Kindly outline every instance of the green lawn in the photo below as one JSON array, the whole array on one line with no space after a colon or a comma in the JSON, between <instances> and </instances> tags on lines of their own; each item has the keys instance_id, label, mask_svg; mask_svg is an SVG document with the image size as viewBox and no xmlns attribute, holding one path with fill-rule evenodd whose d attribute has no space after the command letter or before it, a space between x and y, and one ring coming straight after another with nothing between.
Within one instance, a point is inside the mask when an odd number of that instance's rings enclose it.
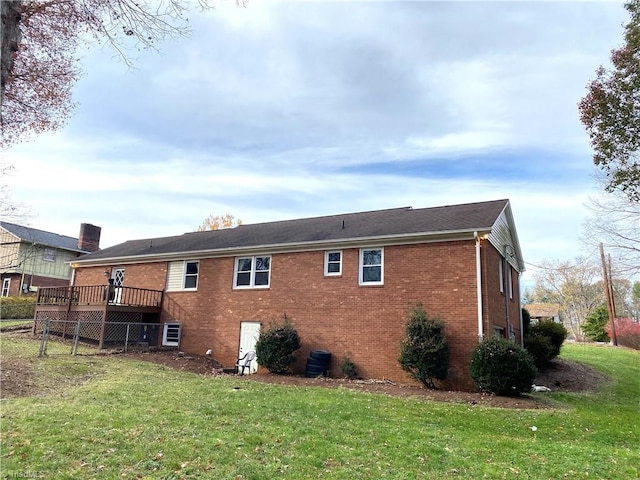
<instances>
[{"instance_id":1,"label":"green lawn","mask_svg":"<svg viewBox=\"0 0 640 480\"><path fill-rule=\"evenodd\" d=\"M613 348L572 345L563 346L563 357L589 363L615 379L595 394L547 394L556 408L537 410L510 410L459 404L438 403L419 398L397 398L342 389L282 386L236 380L232 377L204 377L118 357L66 356L37 357L38 343L6 337L2 339L2 358L24 356L38 382L44 383L40 394L30 397L3 399L0 462L3 479L36 474L47 479L309 479L432 479L450 478L631 479L640 476L640 393L639 374L640 352Z\"/></svg>"},{"instance_id":2,"label":"green lawn","mask_svg":"<svg viewBox=\"0 0 640 480\"><path fill-rule=\"evenodd\" d=\"M8 329L15 327L23 327L32 326L33 324L33 319L25 319L21 320L0 320L0 330L10 328Z\"/></svg>"}]
</instances>

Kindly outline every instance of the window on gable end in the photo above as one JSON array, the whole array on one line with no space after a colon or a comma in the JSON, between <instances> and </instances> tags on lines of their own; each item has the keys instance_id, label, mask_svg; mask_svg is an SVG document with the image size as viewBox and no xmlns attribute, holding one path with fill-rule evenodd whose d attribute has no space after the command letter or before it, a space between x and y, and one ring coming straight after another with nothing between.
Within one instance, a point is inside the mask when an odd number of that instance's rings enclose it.
<instances>
[{"instance_id":1,"label":"window on gable end","mask_svg":"<svg viewBox=\"0 0 640 480\"><path fill-rule=\"evenodd\" d=\"M501 293L504 293L504 275L503 271L504 267L503 265L504 261L502 257L500 257L499 264L499 288Z\"/></svg>"}]
</instances>

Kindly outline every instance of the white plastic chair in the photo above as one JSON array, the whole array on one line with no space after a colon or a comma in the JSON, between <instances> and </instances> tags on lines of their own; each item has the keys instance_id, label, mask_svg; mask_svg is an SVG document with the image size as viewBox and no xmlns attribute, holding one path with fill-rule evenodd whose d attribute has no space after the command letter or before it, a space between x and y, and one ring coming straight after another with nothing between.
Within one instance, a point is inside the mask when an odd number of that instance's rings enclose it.
<instances>
[{"instance_id":1,"label":"white plastic chair","mask_svg":"<svg viewBox=\"0 0 640 480\"><path fill-rule=\"evenodd\" d=\"M247 351L243 356L238 359L236 363L236 367L239 371L240 375L244 375L245 368L248 368L251 372L251 364L256 357L255 351Z\"/></svg>"}]
</instances>

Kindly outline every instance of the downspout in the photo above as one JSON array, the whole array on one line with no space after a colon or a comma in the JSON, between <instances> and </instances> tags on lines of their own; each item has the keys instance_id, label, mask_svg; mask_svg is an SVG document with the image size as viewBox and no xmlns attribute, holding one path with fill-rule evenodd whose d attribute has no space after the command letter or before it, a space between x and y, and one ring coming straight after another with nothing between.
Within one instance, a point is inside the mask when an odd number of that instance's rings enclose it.
<instances>
[{"instance_id":1,"label":"downspout","mask_svg":"<svg viewBox=\"0 0 640 480\"><path fill-rule=\"evenodd\" d=\"M520 344L523 348L524 346L524 328L522 310L522 306L520 292L520 287L521 283L520 280L521 274L522 273L518 272L518 297L519 315L520 337Z\"/></svg>"},{"instance_id":2,"label":"downspout","mask_svg":"<svg viewBox=\"0 0 640 480\"><path fill-rule=\"evenodd\" d=\"M477 298L477 311L478 319L477 317L478 327L478 336L479 340L482 340L484 336L483 329L483 313L482 296L481 261L480 252L481 254L480 245L480 240L477 230L474 233L475 242L476 258L476 266Z\"/></svg>"}]
</instances>

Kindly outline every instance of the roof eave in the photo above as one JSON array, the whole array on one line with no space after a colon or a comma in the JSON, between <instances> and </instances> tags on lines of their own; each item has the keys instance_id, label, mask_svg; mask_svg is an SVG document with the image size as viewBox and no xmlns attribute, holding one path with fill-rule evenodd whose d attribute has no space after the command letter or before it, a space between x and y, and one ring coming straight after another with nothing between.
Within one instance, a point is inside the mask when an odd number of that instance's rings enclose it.
<instances>
[{"instance_id":1,"label":"roof eave","mask_svg":"<svg viewBox=\"0 0 640 480\"><path fill-rule=\"evenodd\" d=\"M482 227L469 229L435 232L425 232L352 238L335 240L330 240L250 246L246 247L230 247L226 248L176 252L100 258L96 259L76 260L70 262L73 268L108 265L119 265L188 259L195 259L247 255L284 253L332 249L355 248L367 246L388 246L397 245L473 239L476 233L482 234L490 232L490 227Z\"/></svg>"}]
</instances>

